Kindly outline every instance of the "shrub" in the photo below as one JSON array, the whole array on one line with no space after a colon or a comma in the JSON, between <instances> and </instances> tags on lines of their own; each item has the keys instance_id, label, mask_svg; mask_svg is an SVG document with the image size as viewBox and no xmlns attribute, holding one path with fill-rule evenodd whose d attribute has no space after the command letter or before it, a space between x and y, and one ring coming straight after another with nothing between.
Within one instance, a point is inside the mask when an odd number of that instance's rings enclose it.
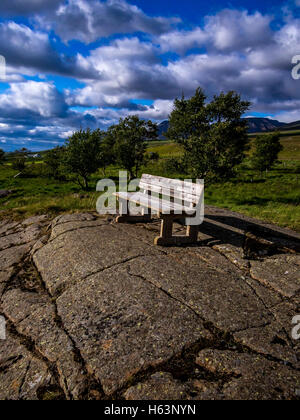
<instances>
[{"instance_id":1,"label":"shrub","mask_svg":"<svg viewBox=\"0 0 300 420\"><path fill-rule=\"evenodd\" d=\"M255 140L254 146L255 148L254 152L252 156L252 164L254 168L261 172L268 170L272 168L274 164L278 162L278 157L279 153L284 149L280 142L280 133L274 133L266 135L258 136Z\"/></svg>"}]
</instances>

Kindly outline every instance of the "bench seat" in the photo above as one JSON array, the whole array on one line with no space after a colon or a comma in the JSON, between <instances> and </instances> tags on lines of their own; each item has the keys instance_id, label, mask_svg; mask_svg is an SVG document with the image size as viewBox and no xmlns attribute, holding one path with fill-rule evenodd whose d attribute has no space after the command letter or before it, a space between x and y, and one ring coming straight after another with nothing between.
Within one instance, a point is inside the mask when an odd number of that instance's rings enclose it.
<instances>
[{"instance_id":1,"label":"bench seat","mask_svg":"<svg viewBox=\"0 0 300 420\"><path fill-rule=\"evenodd\" d=\"M154 213L171 214L190 215L192 215L196 212L189 206L185 206L181 204L177 203L173 203L151 195L147 195L143 193L138 192L132 193L119 192L114 194L120 200L124 200L132 202L142 207L147 208L153 210Z\"/></svg>"}]
</instances>

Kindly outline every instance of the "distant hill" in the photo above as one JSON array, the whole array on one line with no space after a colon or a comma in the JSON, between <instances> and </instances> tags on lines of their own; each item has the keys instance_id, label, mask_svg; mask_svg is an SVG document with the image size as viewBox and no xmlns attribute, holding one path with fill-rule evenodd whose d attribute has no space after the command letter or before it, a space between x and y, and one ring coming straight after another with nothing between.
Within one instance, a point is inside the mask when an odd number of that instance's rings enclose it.
<instances>
[{"instance_id":1,"label":"distant hill","mask_svg":"<svg viewBox=\"0 0 300 420\"><path fill-rule=\"evenodd\" d=\"M273 131L277 129L284 130L300 130L300 121L294 122L288 124L267 118L244 118L248 121L249 133L260 133L269 132ZM167 131L170 123L166 120L159 124L159 137L161 140L165 139L163 134Z\"/></svg>"},{"instance_id":2,"label":"distant hill","mask_svg":"<svg viewBox=\"0 0 300 420\"><path fill-rule=\"evenodd\" d=\"M300 121L295 121L297 122L288 123L290 124L285 124L285 126L281 129L284 130L300 130Z\"/></svg>"},{"instance_id":3,"label":"distant hill","mask_svg":"<svg viewBox=\"0 0 300 420\"><path fill-rule=\"evenodd\" d=\"M257 133L268 132L273 131L280 128L281 129L283 128L288 124L280 122L279 121L266 118L246 118L244 119L248 122L249 132L250 133Z\"/></svg>"}]
</instances>

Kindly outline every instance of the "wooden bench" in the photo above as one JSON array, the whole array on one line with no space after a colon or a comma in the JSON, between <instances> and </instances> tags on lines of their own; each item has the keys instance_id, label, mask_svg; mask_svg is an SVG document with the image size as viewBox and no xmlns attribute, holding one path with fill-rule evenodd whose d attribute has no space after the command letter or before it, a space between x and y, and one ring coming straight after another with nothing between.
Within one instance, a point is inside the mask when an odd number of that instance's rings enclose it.
<instances>
[{"instance_id":1,"label":"wooden bench","mask_svg":"<svg viewBox=\"0 0 300 420\"><path fill-rule=\"evenodd\" d=\"M152 214L156 214L162 220L160 236L155 239L155 245L159 245L163 246L172 245L191 244L197 242L199 226L202 222L200 214L204 213L203 207L204 201L204 185L187 182L144 174L139 184L140 192L129 193L123 192L115 193L119 201L120 206L120 216L116 218L117 223L134 223L141 222L146 223L152 221ZM175 220L179 221L187 226L186 236L173 236L173 224ZM140 215L130 214L128 206L130 202L141 208L142 212ZM198 216L198 219L192 223L190 218Z\"/></svg>"}]
</instances>

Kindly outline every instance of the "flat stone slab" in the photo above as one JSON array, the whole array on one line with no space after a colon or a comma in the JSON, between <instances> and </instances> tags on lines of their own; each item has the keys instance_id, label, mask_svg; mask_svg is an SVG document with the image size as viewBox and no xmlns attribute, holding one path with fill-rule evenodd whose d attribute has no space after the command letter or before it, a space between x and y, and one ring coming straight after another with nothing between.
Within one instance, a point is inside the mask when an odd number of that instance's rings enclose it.
<instances>
[{"instance_id":1,"label":"flat stone slab","mask_svg":"<svg viewBox=\"0 0 300 420\"><path fill-rule=\"evenodd\" d=\"M200 342L203 346L212 339L211 335L204 327L202 322L189 308L170 298L159 289L138 277L130 275L125 268L111 269L93 276L69 289L57 301L58 311L65 327L76 343L85 361L88 371L94 375L101 383L106 394L110 395L125 386L136 374L149 368L161 365L193 344Z\"/></svg>"},{"instance_id":2,"label":"flat stone slab","mask_svg":"<svg viewBox=\"0 0 300 420\"><path fill-rule=\"evenodd\" d=\"M144 383L139 383L135 386L128 389L124 394L125 400L162 400L186 400L188 397L188 387L179 381L174 379L170 373L162 372L157 372L151 376L149 380Z\"/></svg>"},{"instance_id":3,"label":"flat stone slab","mask_svg":"<svg viewBox=\"0 0 300 420\"><path fill-rule=\"evenodd\" d=\"M7 250L0 251L0 263L1 271L4 271L9 269L14 266L15 266L21 262L28 253L30 251L31 247L32 244L27 244L25 245L17 246L6 249Z\"/></svg>"},{"instance_id":4,"label":"flat stone slab","mask_svg":"<svg viewBox=\"0 0 300 420\"><path fill-rule=\"evenodd\" d=\"M291 297L297 294L300 290L300 255L279 255L264 261L255 261L251 262L251 276L267 286L272 288L285 297Z\"/></svg>"},{"instance_id":5,"label":"flat stone slab","mask_svg":"<svg viewBox=\"0 0 300 420\"><path fill-rule=\"evenodd\" d=\"M292 337L292 319L300 313L300 236L296 233L224 210L208 207L205 221L200 228L198 244L192 246L163 248L153 246L153 240L158 235L160 223L156 220L149 224L121 225L92 213L64 214L51 221L47 215L34 217L21 222L0 222L0 314L7 322L7 340L0 341L0 399L69 399L186 400L190 401L240 399L299 399L300 341ZM180 234L184 228L175 224L175 231Z\"/></svg>"},{"instance_id":6,"label":"flat stone slab","mask_svg":"<svg viewBox=\"0 0 300 420\"><path fill-rule=\"evenodd\" d=\"M34 257L34 261L46 284L48 289L53 296L58 295L67 287L75 283L79 280L88 277L95 273L134 258L142 255L157 254L159 251L155 248L139 242L132 238L127 236L121 236L118 230L114 227L108 224L84 229L77 229L69 231L50 242L44 247L35 253Z\"/></svg>"},{"instance_id":7,"label":"flat stone slab","mask_svg":"<svg viewBox=\"0 0 300 420\"><path fill-rule=\"evenodd\" d=\"M300 387L300 372L274 362L269 361L260 356L255 356L248 354L240 354L229 351L223 351L208 349L200 352L196 360L198 365L215 375L224 377L224 382L219 395L221 394L223 399L246 400L250 400L297 399Z\"/></svg>"},{"instance_id":8,"label":"flat stone slab","mask_svg":"<svg viewBox=\"0 0 300 420\"><path fill-rule=\"evenodd\" d=\"M23 399L28 400L39 400L39 392L44 388L50 387L51 383L51 374L47 366L44 362L33 355L21 344L8 333L5 341L0 341L0 400L19 400Z\"/></svg>"},{"instance_id":9,"label":"flat stone slab","mask_svg":"<svg viewBox=\"0 0 300 420\"><path fill-rule=\"evenodd\" d=\"M182 252L181 254L174 254L163 256L142 257L132 262L128 262L129 272L135 275L141 275L148 281L192 309L203 319L210 322L218 328L224 331L232 332L262 325L271 320L271 315L247 283L242 275L222 273L218 270L211 268L206 264L195 254Z\"/></svg>"}]
</instances>

